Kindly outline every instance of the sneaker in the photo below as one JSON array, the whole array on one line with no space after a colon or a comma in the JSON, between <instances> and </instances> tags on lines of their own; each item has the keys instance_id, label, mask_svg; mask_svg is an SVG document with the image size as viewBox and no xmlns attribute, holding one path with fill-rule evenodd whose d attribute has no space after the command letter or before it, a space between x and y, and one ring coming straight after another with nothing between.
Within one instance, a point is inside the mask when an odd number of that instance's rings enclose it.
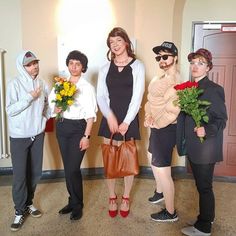
<instances>
[{"instance_id":1,"label":"sneaker","mask_svg":"<svg viewBox=\"0 0 236 236\"><path fill-rule=\"evenodd\" d=\"M178 217L176 212L175 210L174 214L170 214L166 209L162 209L161 211L157 213L151 214L151 219L158 222L174 222L178 220Z\"/></svg>"},{"instance_id":2,"label":"sneaker","mask_svg":"<svg viewBox=\"0 0 236 236\"><path fill-rule=\"evenodd\" d=\"M192 226L188 227L186 227L181 229L181 231L184 235L191 236L209 236L212 234L210 233L206 233L199 230Z\"/></svg>"},{"instance_id":3,"label":"sneaker","mask_svg":"<svg viewBox=\"0 0 236 236\"><path fill-rule=\"evenodd\" d=\"M18 231L20 229L24 222L24 216L22 215L15 215L14 221L11 225L11 231Z\"/></svg>"},{"instance_id":4,"label":"sneaker","mask_svg":"<svg viewBox=\"0 0 236 236\"><path fill-rule=\"evenodd\" d=\"M191 226L195 226L193 225L195 224L197 220L195 219L196 220L191 219L186 222L187 224L187 225ZM210 223L213 224L215 222L213 221Z\"/></svg>"},{"instance_id":5,"label":"sneaker","mask_svg":"<svg viewBox=\"0 0 236 236\"><path fill-rule=\"evenodd\" d=\"M37 218L42 216L42 213L32 205L28 206L27 207L27 212L33 217Z\"/></svg>"},{"instance_id":6,"label":"sneaker","mask_svg":"<svg viewBox=\"0 0 236 236\"><path fill-rule=\"evenodd\" d=\"M156 189L154 192L154 195L148 199L149 202L154 204L157 203L158 203L164 200L164 198L163 193L160 193L156 192Z\"/></svg>"}]
</instances>

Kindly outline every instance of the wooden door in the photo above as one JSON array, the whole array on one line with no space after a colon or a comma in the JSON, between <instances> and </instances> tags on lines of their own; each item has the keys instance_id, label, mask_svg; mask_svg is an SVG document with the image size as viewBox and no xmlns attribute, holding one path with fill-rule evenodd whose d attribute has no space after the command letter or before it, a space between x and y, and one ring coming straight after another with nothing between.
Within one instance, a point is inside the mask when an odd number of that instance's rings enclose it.
<instances>
[{"instance_id":1,"label":"wooden door","mask_svg":"<svg viewBox=\"0 0 236 236\"><path fill-rule=\"evenodd\" d=\"M227 125L224 131L224 142L223 147L224 161L216 165L215 171L215 175L222 176L236 176L236 42L236 32L233 32L232 29L236 31L236 24L225 25L217 23L218 24L212 24L195 23L194 26L194 31L193 50L195 51L200 48L205 48L211 51L213 58L213 69L210 71L209 76L210 79L224 87L228 117ZM222 31L222 26L224 30L229 32Z\"/></svg>"}]
</instances>

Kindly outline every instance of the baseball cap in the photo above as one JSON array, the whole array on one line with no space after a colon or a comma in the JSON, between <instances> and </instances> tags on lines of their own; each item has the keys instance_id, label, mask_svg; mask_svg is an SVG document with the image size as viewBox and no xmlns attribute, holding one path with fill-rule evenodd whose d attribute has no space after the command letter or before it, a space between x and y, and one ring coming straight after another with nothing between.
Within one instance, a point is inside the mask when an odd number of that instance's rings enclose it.
<instances>
[{"instance_id":1,"label":"baseball cap","mask_svg":"<svg viewBox=\"0 0 236 236\"><path fill-rule=\"evenodd\" d=\"M172 42L165 41L159 46L157 46L152 49L154 53L159 54L160 51L163 50L167 50L175 56L178 56L178 50L174 43Z\"/></svg>"},{"instance_id":2,"label":"baseball cap","mask_svg":"<svg viewBox=\"0 0 236 236\"><path fill-rule=\"evenodd\" d=\"M23 59L23 66L25 66L34 61L38 61L40 60L36 58L36 57L32 52L28 51L25 55Z\"/></svg>"},{"instance_id":3,"label":"baseball cap","mask_svg":"<svg viewBox=\"0 0 236 236\"><path fill-rule=\"evenodd\" d=\"M189 62L193 60L192 59L196 57L196 56L200 56L206 59L207 62L210 70L211 70L213 66L212 61L212 55L210 51L204 48L201 48L199 49L195 52L190 53L188 56L188 60Z\"/></svg>"}]
</instances>

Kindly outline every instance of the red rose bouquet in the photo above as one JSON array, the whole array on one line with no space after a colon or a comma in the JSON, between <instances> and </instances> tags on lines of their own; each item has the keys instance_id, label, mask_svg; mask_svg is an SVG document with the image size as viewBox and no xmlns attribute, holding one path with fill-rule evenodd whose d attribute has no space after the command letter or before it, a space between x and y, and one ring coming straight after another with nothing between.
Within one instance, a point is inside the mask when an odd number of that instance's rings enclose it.
<instances>
[{"instance_id":1,"label":"red rose bouquet","mask_svg":"<svg viewBox=\"0 0 236 236\"><path fill-rule=\"evenodd\" d=\"M174 87L177 91L177 94L179 98L174 103L180 107L181 111L182 111L191 116L195 122L197 128L201 126L201 122L203 121L208 124L209 117L207 115L206 111L211 103L205 100L200 100L198 99L199 95L203 93L203 89L198 88L198 84L197 82L193 82L187 81L187 82L180 84L179 84ZM200 141L203 142L203 138L200 137Z\"/></svg>"}]
</instances>

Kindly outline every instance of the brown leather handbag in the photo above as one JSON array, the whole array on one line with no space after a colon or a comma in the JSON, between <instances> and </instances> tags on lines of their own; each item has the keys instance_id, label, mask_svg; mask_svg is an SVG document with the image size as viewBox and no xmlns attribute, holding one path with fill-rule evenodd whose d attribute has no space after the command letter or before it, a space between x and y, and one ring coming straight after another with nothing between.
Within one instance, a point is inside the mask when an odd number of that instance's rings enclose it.
<instances>
[{"instance_id":1,"label":"brown leather handbag","mask_svg":"<svg viewBox=\"0 0 236 236\"><path fill-rule=\"evenodd\" d=\"M104 166L104 171L105 177L109 179L127 176L132 175L136 175L139 173L139 169L138 156L137 149L135 144L135 140L133 138L130 140L126 141L124 136L124 140L123 143L119 146L113 145L113 136L112 134L109 144L103 144L101 145L102 149L103 160Z\"/></svg>"}]
</instances>

